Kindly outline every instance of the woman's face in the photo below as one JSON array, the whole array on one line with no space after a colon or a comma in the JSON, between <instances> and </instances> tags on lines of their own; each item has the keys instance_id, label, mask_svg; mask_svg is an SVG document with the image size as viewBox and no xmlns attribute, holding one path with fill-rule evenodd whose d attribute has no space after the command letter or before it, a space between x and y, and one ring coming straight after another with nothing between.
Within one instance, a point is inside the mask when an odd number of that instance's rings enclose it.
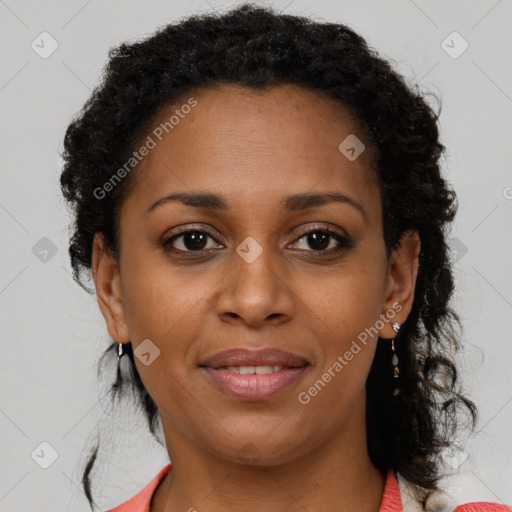
<instances>
[{"instance_id":1,"label":"woman's face","mask_svg":"<svg viewBox=\"0 0 512 512\"><path fill-rule=\"evenodd\" d=\"M369 148L357 155L362 146L338 146L353 134L364 144L364 136L340 104L289 84L262 92L226 85L214 90L201 90L181 103L163 110L143 143L150 148L130 177L135 180L121 211L119 273L102 251L101 239L95 239L93 266L99 301L113 340L132 343L141 379L159 408L169 449L185 440L207 453L235 461L246 455L263 464L286 463L317 448L328 439L360 439L364 429L365 385L378 337L393 338L392 321L404 322L411 305L416 272L413 247L405 244L401 258L387 269L383 236L380 192L370 169ZM307 364L299 369L282 368L280 375L239 375L204 367L205 361L220 352L238 347L252 351L268 347L289 352ZM179 200L158 201L171 194L200 194L215 194L225 205L212 200L185 204ZM338 194L351 199L344 201L299 199L307 195ZM214 382L214 373L227 387L225 391ZM290 376L291 381L283 388L277 384ZM399 301L402 311L392 310ZM384 327L377 320L387 317Z\"/></svg>"}]
</instances>

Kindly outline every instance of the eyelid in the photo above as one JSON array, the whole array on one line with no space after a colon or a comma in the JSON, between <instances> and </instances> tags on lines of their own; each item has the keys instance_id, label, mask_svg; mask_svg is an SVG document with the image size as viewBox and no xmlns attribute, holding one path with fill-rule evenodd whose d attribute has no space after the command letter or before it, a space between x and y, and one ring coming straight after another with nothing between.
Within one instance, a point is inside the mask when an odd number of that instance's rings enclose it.
<instances>
[{"instance_id":1,"label":"eyelid","mask_svg":"<svg viewBox=\"0 0 512 512\"><path fill-rule=\"evenodd\" d=\"M322 232L327 234L330 237L336 239L338 245L337 247L325 250L305 250L303 252L312 254L319 258L339 255L347 250L352 249L356 247L352 238L343 230L336 229L325 223L322 223L304 228L294 240L292 243L296 243L310 233Z\"/></svg>"},{"instance_id":2,"label":"eyelid","mask_svg":"<svg viewBox=\"0 0 512 512\"><path fill-rule=\"evenodd\" d=\"M352 239L345 231L340 228L336 229L325 223L320 222L316 224L310 225L300 229L298 234L291 243L295 243L302 238L310 233L319 232L325 232L330 236L334 238L338 237L338 247L334 249L324 250L309 250L304 252L315 252L327 254L348 248L354 247ZM168 237L165 237L162 243L164 247L169 245L181 236L190 232L197 231L205 234L217 243L220 243L212 233L202 225L198 226L187 224L187 225L176 228L178 230ZM186 253L204 254L212 252L212 249L207 249L200 251L187 251L172 248L177 252Z\"/></svg>"},{"instance_id":3,"label":"eyelid","mask_svg":"<svg viewBox=\"0 0 512 512\"><path fill-rule=\"evenodd\" d=\"M179 238L179 237L191 232L198 232L206 234L210 238L217 243L221 243L216 239L217 235L213 235L210 230L211 228L206 230L204 226L197 226L188 224L186 225L177 227L175 232L169 236L165 236L161 244L165 249L167 246L171 246L173 242ZM200 251L185 251L180 249L176 249L172 248L173 251L181 253L190 253L203 254L211 251L211 249L208 249Z\"/></svg>"},{"instance_id":4,"label":"eyelid","mask_svg":"<svg viewBox=\"0 0 512 512\"><path fill-rule=\"evenodd\" d=\"M318 222L320 223L307 226L299 231L298 236L302 236L316 230L324 230L332 232L342 237L351 238L343 229L339 228L333 228L330 224L326 223ZM215 237L209 231L204 229L204 225L185 224L187 225L175 227L176 230L168 239L179 234L185 233L196 230L201 231L206 233L210 236ZM342 232L338 232L339 229Z\"/></svg>"},{"instance_id":5,"label":"eyelid","mask_svg":"<svg viewBox=\"0 0 512 512\"><path fill-rule=\"evenodd\" d=\"M339 228L335 228L328 224L324 223L317 224L311 225L300 230L299 234L299 238L311 232L321 231L325 231L331 234L335 234L341 237L349 239L349 235L343 230Z\"/></svg>"}]
</instances>

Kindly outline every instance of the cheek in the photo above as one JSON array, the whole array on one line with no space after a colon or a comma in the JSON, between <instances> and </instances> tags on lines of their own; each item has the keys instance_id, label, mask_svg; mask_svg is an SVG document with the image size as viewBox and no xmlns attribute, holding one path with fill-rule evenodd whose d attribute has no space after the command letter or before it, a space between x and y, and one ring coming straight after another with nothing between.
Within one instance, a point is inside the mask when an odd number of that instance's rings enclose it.
<instances>
[{"instance_id":1,"label":"cheek","mask_svg":"<svg viewBox=\"0 0 512 512\"><path fill-rule=\"evenodd\" d=\"M301 295L306 306L304 313L315 324L320 340L326 339L325 347L337 351L341 350L354 339L365 332L371 331L379 317L383 299L379 292L380 288L380 277L363 266L359 267L355 265L341 269L329 275L315 281L303 283ZM368 339L377 338L374 332L369 332Z\"/></svg>"},{"instance_id":2,"label":"cheek","mask_svg":"<svg viewBox=\"0 0 512 512\"><path fill-rule=\"evenodd\" d=\"M123 276L123 286L124 308L129 331L136 343L148 337L161 344L176 343L180 338L178 333L186 327L190 327L190 317L194 316L208 285L191 267L173 268L169 265L165 265L165 259L160 255L150 253L147 249L145 254L139 254L135 251L127 256Z\"/></svg>"},{"instance_id":3,"label":"cheek","mask_svg":"<svg viewBox=\"0 0 512 512\"><path fill-rule=\"evenodd\" d=\"M199 273L191 267L171 268L160 255L152 258L149 252L143 255L132 254L125 258L126 262L123 279L124 310L135 356L145 348L140 343L144 343L158 355L150 365L146 366L142 361L135 357L137 368L148 391L158 404L160 394L164 401L173 396L177 401L183 392L181 382L186 382L187 374L196 364L194 356L197 352L197 347L205 337L204 327L206 318L211 310L205 300L206 291L213 289L220 277L213 272Z\"/></svg>"},{"instance_id":4,"label":"cheek","mask_svg":"<svg viewBox=\"0 0 512 512\"><path fill-rule=\"evenodd\" d=\"M366 379L372 363L378 338L378 328L376 324L380 317L381 301L378 291L379 276L356 266L350 268L342 269L330 278L317 281L316 286L311 283L303 289L306 307L304 313L308 319L308 331L315 337L321 357L317 362L318 366L308 384L315 386L308 395L318 393L318 398L328 406L330 400L335 399L340 405L345 400L350 400L364 390Z\"/></svg>"}]
</instances>

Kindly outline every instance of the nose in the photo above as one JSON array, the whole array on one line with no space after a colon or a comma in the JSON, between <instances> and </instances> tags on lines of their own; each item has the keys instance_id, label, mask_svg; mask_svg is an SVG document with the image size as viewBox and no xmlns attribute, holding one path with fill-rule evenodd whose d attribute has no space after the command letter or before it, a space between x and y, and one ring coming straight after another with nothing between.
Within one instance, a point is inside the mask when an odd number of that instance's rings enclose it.
<instances>
[{"instance_id":1,"label":"nose","mask_svg":"<svg viewBox=\"0 0 512 512\"><path fill-rule=\"evenodd\" d=\"M270 248L259 244L253 239L239 245L230 262L231 268L223 280L217 304L218 314L223 321L233 323L242 323L251 328L274 326L290 320L294 316L296 308L296 299L291 281L291 273L284 260Z\"/></svg>"}]
</instances>

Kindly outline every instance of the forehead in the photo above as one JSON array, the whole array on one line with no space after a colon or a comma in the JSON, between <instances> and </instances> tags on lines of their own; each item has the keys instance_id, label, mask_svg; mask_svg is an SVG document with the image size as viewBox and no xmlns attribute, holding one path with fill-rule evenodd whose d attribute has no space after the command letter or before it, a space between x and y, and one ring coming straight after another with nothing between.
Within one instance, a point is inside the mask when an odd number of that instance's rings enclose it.
<instances>
[{"instance_id":1,"label":"forehead","mask_svg":"<svg viewBox=\"0 0 512 512\"><path fill-rule=\"evenodd\" d=\"M202 189L226 194L228 190L245 200L263 194L267 203L275 195L276 199L287 193L308 191L317 187L335 189L360 198L375 193L376 184L370 152L365 149L357 159L350 161L338 148L346 138L355 136L364 143L363 133L346 108L335 100L296 85L286 84L263 90L255 90L232 84L224 84L216 88L200 89L183 97L180 101L162 108L153 121L145 136L150 137L155 144L134 171L132 188L139 200L147 204L170 192ZM196 106L183 108L191 103L192 98Z\"/></svg>"}]
</instances>

